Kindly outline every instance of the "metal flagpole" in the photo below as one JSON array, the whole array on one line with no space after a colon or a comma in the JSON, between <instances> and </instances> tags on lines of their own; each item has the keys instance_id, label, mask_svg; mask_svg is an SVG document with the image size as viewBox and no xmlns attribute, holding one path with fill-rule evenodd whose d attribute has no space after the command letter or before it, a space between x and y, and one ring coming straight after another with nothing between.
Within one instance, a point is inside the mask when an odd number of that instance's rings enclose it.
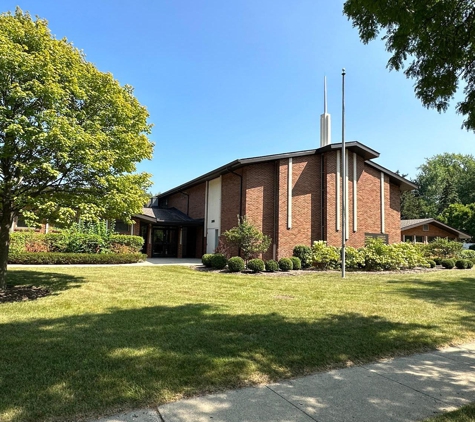
<instances>
[{"instance_id":1,"label":"metal flagpole","mask_svg":"<svg viewBox=\"0 0 475 422\"><path fill-rule=\"evenodd\" d=\"M346 72L344 68L342 70L342 149L341 153L342 157L341 164L342 162L342 172L341 170L342 178L342 245L341 249L342 273L342 278L345 278L345 271L346 261L345 257L346 235L346 210L347 206L346 201L346 192L347 188L346 183L346 156L345 133L345 78Z\"/></svg>"}]
</instances>

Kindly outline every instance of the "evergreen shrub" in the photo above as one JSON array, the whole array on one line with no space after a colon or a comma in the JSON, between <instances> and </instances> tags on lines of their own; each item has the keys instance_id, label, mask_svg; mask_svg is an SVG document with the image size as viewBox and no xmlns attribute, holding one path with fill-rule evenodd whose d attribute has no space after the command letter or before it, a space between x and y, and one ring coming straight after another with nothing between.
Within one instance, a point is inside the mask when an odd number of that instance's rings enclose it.
<instances>
[{"instance_id":1,"label":"evergreen shrub","mask_svg":"<svg viewBox=\"0 0 475 422\"><path fill-rule=\"evenodd\" d=\"M289 271L293 269L293 265L291 260L289 259L291 258L282 258L278 261L278 265L281 271Z\"/></svg>"},{"instance_id":2,"label":"evergreen shrub","mask_svg":"<svg viewBox=\"0 0 475 422\"><path fill-rule=\"evenodd\" d=\"M454 260L449 258L450 259L443 259L441 262L441 264L444 268L449 269L453 269L455 265L455 261Z\"/></svg>"},{"instance_id":3,"label":"evergreen shrub","mask_svg":"<svg viewBox=\"0 0 475 422\"><path fill-rule=\"evenodd\" d=\"M470 261L465 259L458 259L457 261L456 259L455 265L457 269L467 269Z\"/></svg>"},{"instance_id":4,"label":"evergreen shrub","mask_svg":"<svg viewBox=\"0 0 475 422\"><path fill-rule=\"evenodd\" d=\"M211 258L211 266L216 269L223 269L225 268L227 264L227 260L225 256L222 254L213 254Z\"/></svg>"},{"instance_id":5,"label":"evergreen shrub","mask_svg":"<svg viewBox=\"0 0 475 422\"><path fill-rule=\"evenodd\" d=\"M290 259L292 261L293 269L294 270L299 270L303 267L302 266L300 258L296 257L297 256L294 256L290 257Z\"/></svg>"},{"instance_id":6,"label":"evergreen shrub","mask_svg":"<svg viewBox=\"0 0 475 422\"><path fill-rule=\"evenodd\" d=\"M265 268L267 272L275 272L279 270L279 266L278 262L272 259L271 260L267 260L265 263Z\"/></svg>"},{"instance_id":7,"label":"evergreen shrub","mask_svg":"<svg viewBox=\"0 0 475 422\"><path fill-rule=\"evenodd\" d=\"M212 265L211 260L213 256L213 254L204 254L202 257L202 264L206 267L210 268Z\"/></svg>"},{"instance_id":8,"label":"evergreen shrub","mask_svg":"<svg viewBox=\"0 0 475 422\"><path fill-rule=\"evenodd\" d=\"M66 253L48 252L34 253L24 252L22 253L14 253L9 255L8 262L10 264L38 265L45 264L119 264L134 263L146 260L147 256L144 254L139 253L131 254L99 254L77 253Z\"/></svg>"},{"instance_id":9,"label":"evergreen shrub","mask_svg":"<svg viewBox=\"0 0 475 422\"><path fill-rule=\"evenodd\" d=\"M245 263L243 259L238 256L237 256L230 258L228 261L228 270L231 272L239 272L243 271L245 267Z\"/></svg>"},{"instance_id":10,"label":"evergreen shrub","mask_svg":"<svg viewBox=\"0 0 475 422\"><path fill-rule=\"evenodd\" d=\"M293 256L299 258L301 262L301 268L308 268L312 266L312 248L306 245L298 245L294 247L293 252Z\"/></svg>"},{"instance_id":11,"label":"evergreen shrub","mask_svg":"<svg viewBox=\"0 0 475 422\"><path fill-rule=\"evenodd\" d=\"M264 271L265 267L264 261L262 259L256 258L249 261L248 260L247 268L253 272L254 273L256 273Z\"/></svg>"}]
</instances>

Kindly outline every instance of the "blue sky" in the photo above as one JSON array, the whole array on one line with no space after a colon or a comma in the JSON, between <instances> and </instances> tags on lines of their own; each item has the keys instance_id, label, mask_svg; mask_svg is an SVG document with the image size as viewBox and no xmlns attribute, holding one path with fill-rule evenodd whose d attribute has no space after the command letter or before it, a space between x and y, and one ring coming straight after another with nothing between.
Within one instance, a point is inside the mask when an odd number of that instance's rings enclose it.
<instances>
[{"instance_id":1,"label":"blue sky","mask_svg":"<svg viewBox=\"0 0 475 422\"><path fill-rule=\"evenodd\" d=\"M343 1L291 0L88 0L74 1L48 0L1 0L1 11L14 11L16 6L48 20L51 31L58 38L65 37L85 52L87 59L103 72L111 72L120 83L132 85L140 102L147 107L154 128L150 139L155 143L154 160L141 163L137 169L152 173L153 193L164 191L236 159L319 147L319 117L323 110L323 77L328 76L328 107L332 117L332 141L341 143L341 69L346 67L346 141L357 140L381 153L375 161L393 171L399 170L413 178L426 158L445 152L472 154L475 146L475 134L461 129L462 116L456 114L453 106L445 115L424 108L413 94L413 83L402 74L386 70L388 55L381 40L363 46L357 32L342 13Z\"/></svg>"}]
</instances>

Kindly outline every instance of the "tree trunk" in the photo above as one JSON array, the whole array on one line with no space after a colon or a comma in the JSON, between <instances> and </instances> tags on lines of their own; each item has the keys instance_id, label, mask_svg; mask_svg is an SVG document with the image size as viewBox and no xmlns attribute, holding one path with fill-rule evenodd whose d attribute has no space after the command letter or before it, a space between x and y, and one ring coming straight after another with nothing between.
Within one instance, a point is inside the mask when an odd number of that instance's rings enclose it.
<instances>
[{"instance_id":1,"label":"tree trunk","mask_svg":"<svg viewBox=\"0 0 475 422\"><path fill-rule=\"evenodd\" d=\"M3 212L0 216L0 290L5 290L7 286L6 285L7 268L10 240L10 229L12 225L12 214L9 210L5 210L5 206Z\"/></svg>"}]
</instances>

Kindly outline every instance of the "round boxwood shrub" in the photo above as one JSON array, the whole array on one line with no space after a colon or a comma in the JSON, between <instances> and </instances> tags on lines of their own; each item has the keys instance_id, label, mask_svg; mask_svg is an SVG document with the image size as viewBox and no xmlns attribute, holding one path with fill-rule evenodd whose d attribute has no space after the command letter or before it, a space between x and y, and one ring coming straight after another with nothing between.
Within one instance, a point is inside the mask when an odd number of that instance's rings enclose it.
<instances>
[{"instance_id":1,"label":"round boxwood shrub","mask_svg":"<svg viewBox=\"0 0 475 422\"><path fill-rule=\"evenodd\" d=\"M211 259L213 256L213 254L204 254L202 257L202 264L206 267L210 267L212 266Z\"/></svg>"},{"instance_id":2,"label":"round boxwood shrub","mask_svg":"<svg viewBox=\"0 0 475 422\"><path fill-rule=\"evenodd\" d=\"M472 268L474 264L472 260L467 260L467 269L471 269Z\"/></svg>"},{"instance_id":3,"label":"round boxwood shrub","mask_svg":"<svg viewBox=\"0 0 475 422\"><path fill-rule=\"evenodd\" d=\"M435 268L436 264L437 263L433 260L429 260L431 259L427 260L428 264L429 264L430 268Z\"/></svg>"},{"instance_id":4,"label":"round boxwood shrub","mask_svg":"<svg viewBox=\"0 0 475 422\"><path fill-rule=\"evenodd\" d=\"M436 264L437 265L441 265L442 261L442 260L441 258L437 258L437 257L433 259Z\"/></svg>"},{"instance_id":5,"label":"round boxwood shrub","mask_svg":"<svg viewBox=\"0 0 475 422\"><path fill-rule=\"evenodd\" d=\"M312 251L310 246L304 245L298 245L294 247L293 252L293 256L299 258L301 262L301 268L308 268L312 266ZM294 269L296 269L295 266Z\"/></svg>"},{"instance_id":6,"label":"round boxwood shrub","mask_svg":"<svg viewBox=\"0 0 475 422\"><path fill-rule=\"evenodd\" d=\"M289 271L293 269L293 265L291 259L289 258L281 258L278 263L279 267L282 271Z\"/></svg>"},{"instance_id":7,"label":"round boxwood shrub","mask_svg":"<svg viewBox=\"0 0 475 422\"><path fill-rule=\"evenodd\" d=\"M222 254L214 254L211 259L211 266L216 269L223 269L225 268L227 264L227 260L225 256Z\"/></svg>"},{"instance_id":8,"label":"round boxwood shrub","mask_svg":"<svg viewBox=\"0 0 475 422\"><path fill-rule=\"evenodd\" d=\"M467 269L468 267L468 260L464 259L460 259L455 262L456 269Z\"/></svg>"},{"instance_id":9,"label":"round boxwood shrub","mask_svg":"<svg viewBox=\"0 0 475 422\"><path fill-rule=\"evenodd\" d=\"M244 270L245 265L244 261L241 257L237 256L229 259L227 264L230 272L239 272Z\"/></svg>"},{"instance_id":10,"label":"round boxwood shrub","mask_svg":"<svg viewBox=\"0 0 475 422\"><path fill-rule=\"evenodd\" d=\"M248 261L247 268L251 270L252 272L256 273L264 271L265 267L264 261L261 259L255 258L257 259L250 259L252 260Z\"/></svg>"},{"instance_id":11,"label":"round boxwood shrub","mask_svg":"<svg viewBox=\"0 0 475 422\"><path fill-rule=\"evenodd\" d=\"M265 267L266 271L271 272L275 272L279 270L279 266L277 262L276 261L271 259L265 262Z\"/></svg>"},{"instance_id":12,"label":"round boxwood shrub","mask_svg":"<svg viewBox=\"0 0 475 422\"><path fill-rule=\"evenodd\" d=\"M449 269L453 269L455 265L455 261L452 259L445 259L441 261L441 264L444 268Z\"/></svg>"},{"instance_id":13,"label":"round boxwood shrub","mask_svg":"<svg viewBox=\"0 0 475 422\"><path fill-rule=\"evenodd\" d=\"M302 264L300 258L296 257L297 256L293 256L289 258L292 262L293 270L300 270L302 268Z\"/></svg>"}]
</instances>

